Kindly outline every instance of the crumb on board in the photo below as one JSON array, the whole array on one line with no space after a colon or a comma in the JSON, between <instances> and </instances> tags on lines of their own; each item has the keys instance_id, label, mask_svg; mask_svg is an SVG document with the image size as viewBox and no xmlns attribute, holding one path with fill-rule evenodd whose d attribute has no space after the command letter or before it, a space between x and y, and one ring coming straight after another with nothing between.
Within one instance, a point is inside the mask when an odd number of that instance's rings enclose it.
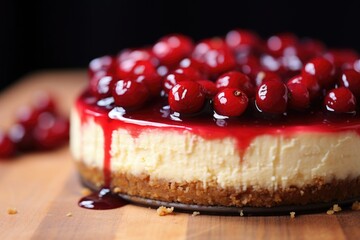
<instances>
[{"instance_id":1,"label":"crumb on board","mask_svg":"<svg viewBox=\"0 0 360 240\"><path fill-rule=\"evenodd\" d=\"M70 212L65 215L68 217L72 217L74 215Z\"/></svg>"},{"instance_id":2,"label":"crumb on board","mask_svg":"<svg viewBox=\"0 0 360 240\"><path fill-rule=\"evenodd\" d=\"M334 204L332 209L333 209L334 212L339 212L343 209L337 204Z\"/></svg>"},{"instance_id":3,"label":"crumb on board","mask_svg":"<svg viewBox=\"0 0 360 240\"><path fill-rule=\"evenodd\" d=\"M88 188L82 188L81 191L81 195L83 196L87 196L91 194L93 192Z\"/></svg>"},{"instance_id":4,"label":"crumb on board","mask_svg":"<svg viewBox=\"0 0 360 240\"><path fill-rule=\"evenodd\" d=\"M191 216L196 217L194 216L200 215L200 212L196 211L194 211Z\"/></svg>"},{"instance_id":5,"label":"crumb on board","mask_svg":"<svg viewBox=\"0 0 360 240\"><path fill-rule=\"evenodd\" d=\"M360 202L359 201L355 201L352 205L351 209L355 211L359 211L360 209Z\"/></svg>"},{"instance_id":6,"label":"crumb on board","mask_svg":"<svg viewBox=\"0 0 360 240\"><path fill-rule=\"evenodd\" d=\"M295 218L295 214L297 213L293 212L290 212L290 218Z\"/></svg>"},{"instance_id":7,"label":"crumb on board","mask_svg":"<svg viewBox=\"0 0 360 240\"><path fill-rule=\"evenodd\" d=\"M329 215L333 215L334 214L334 210L330 209L329 210L328 209L326 213Z\"/></svg>"},{"instance_id":8,"label":"crumb on board","mask_svg":"<svg viewBox=\"0 0 360 240\"><path fill-rule=\"evenodd\" d=\"M241 217L244 216L243 210L240 210L240 215Z\"/></svg>"},{"instance_id":9,"label":"crumb on board","mask_svg":"<svg viewBox=\"0 0 360 240\"><path fill-rule=\"evenodd\" d=\"M18 212L16 208L8 208L7 211L8 214L11 215L17 214Z\"/></svg>"},{"instance_id":10,"label":"crumb on board","mask_svg":"<svg viewBox=\"0 0 360 240\"><path fill-rule=\"evenodd\" d=\"M157 208L157 213L159 216L163 216L173 213L174 209L174 207L170 207L168 208L163 206L159 206L161 207Z\"/></svg>"}]
</instances>

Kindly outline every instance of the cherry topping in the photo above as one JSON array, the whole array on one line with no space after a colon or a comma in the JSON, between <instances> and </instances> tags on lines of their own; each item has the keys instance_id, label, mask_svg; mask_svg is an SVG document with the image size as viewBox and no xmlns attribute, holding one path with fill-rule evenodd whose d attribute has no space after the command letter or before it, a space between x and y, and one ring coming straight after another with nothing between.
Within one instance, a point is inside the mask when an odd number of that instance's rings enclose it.
<instances>
[{"instance_id":1,"label":"cherry topping","mask_svg":"<svg viewBox=\"0 0 360 240\"><path fill-rule=\"evenodd\" d=\"M320 85L319 85L317 80L315 76L307 75L296 75L288 81L287 85L295 83L296 84L303 84L307 89L309 93L310 99L311 100L318 99L316 98L320 97L321 91Z\"/></svg>"},{"instance_id":2,"label":"cherry topping","mask_svg":"<svg viewBox=\"0 0 360 240\"><path fill-rule=\"evenodd\" d=\"M168 99L170 107L173 111L186 114L194 113L199 112L202 108L205 102L205 95L200 84L194 81L183 81L178 83L173 87L169 93Z\"/></svg>"},{"instance_id":3,"label":"cherry topping","mask_svg":"<svg viewBox=\"0 0 360 240\"><path fill-rule=\"evenodd\" d=\"M163 85L163 90L167 93L178 83L184 81L195 81L199 79L200 79L201 75L200 75L199 71L194 68L190 67L186 67L188 68L179 68L173 71L164 78Z\"/></svg>"},{"instance_id":4,"label":"cherry topping","mask_svg":"<svg viewBox=\"0 0 360 240\"><path fill-rule=\"evenodd\" d=\"M285 112L286 110L287 103L288 99L288 91L286 86L282 82L276 81L268 81L264 83L263 83L258 89L255 102L258 109L261 112L276 114L281 114Z\"/></svg>"},{"instance_id":5,"label":"cherry topping","mask_svg":"<svg viewBox=\"0 0 360 240\"><path fill-rule=\"evenodd\" d=\"M276 81L281 82L282 80L280 76L276 73L271 71L265 70L261 71L259 71L256 76L255 79L256 86L259 86L266 82L271 81Z\"/></svg>"},{"instance_id":6,"label":"cherry topping","mask_svg":"<svg viewBox=\"0 0 360 240\"><path fill-rule=\"evenodd\" d=\"M130 74L131 78L139 82L144 82L150 93L150 95L154 96L158 96L161 90L162 84L162 79L159 75L156 68L154 66L149 60L141 60L136 62L132 69Z\"/></svg>"},{"instance_id":7,"label":"cherry topping","mask_svg":"<svg viewBox=\"0 0 360 240\"><path fill-rule=\"evenodd\" d=\"M324 54L324 58L328 59L331 63L332 62L335 67L340 70L343 69L351 68L353 63L359 58L359 56L354 50L350 49L333 49Z\"/></svg>"},{"instance_id":8,"label":"cherry topping","mask_svg":"<svg viewBox=\"0 0 360 240\"><path fill-rule=\"evenodd\" d=\"M105 72L101 71L100 72L96 72L90 79L90 83L89 85L91 93L96 97L100 99L101 98L105 98L111 96L111 90L112 86L114 83L113 77Z\"/></svg>"},{"instance_id":9,"label":"cherry topping","mask_svg":"<svg viewBox=\"0 0 360 240\"><path fill-rule=\"evenodd\" d=\"M317 79L320 86L324 88L328 88L333 86L336 80L334 76L335 76L335 69L332 63L328 60L322 57L316 57L318 58L314 58L307 63L305 65L302 70L302 75L307 76L315 76Z\"/></svg>"},{"instance_id":10,"label":"cherry topping","mask_svg":"<svg viewBox=\"0 0 360 240\"><path fill-rule=\"evenodd\" d=\"M214 109L218 114L226 116L239 116L246 110L248 103L248 99L245 93L239 89L233 88L227 88L220 90L220 91L214 98L213 103Z\"/></svg>"},{"instance_id":11,"label":"cherry topping","mask_svg":"<svg viewBox=\"0 0 360 240\"><path fill-rule=\"evenodd\" d=\"M350 89L350 90L358 100L359 96L360 98L360 73L356 71L353 69L346 69L342 71L342 73L341 78L339 83L340 85Z\"/></svg>"},{"instance_id":12,"label":"cherry topping","mask_svg":"<svg viewBox=\"0 0 360 240\"><path fill-rule=\"evenodd\" d=\"M308 108L310 104L310 95L308 90L304 84L300 83L292 83L290 82L286 84L289 91L289 94L288 105L291 109L300 110L304 110Z\"/></svg>"},{"instance_id":13,"label":"cherry topping","mask_svg":"<svg viewBox=\"0 0 360 240\"><path fill-rule=\"evenodd\" d=\"M0 130L0 160L3 158L8 158L14 156L16 151L15 146L15 145L5 133Z\"/></svg>"},{"instance_id":14,"label":"cherry topping","mask_svg":"<svg viewBox=\"0 0 360 240\"><path fill-rule=\"evenodd\" d=\"M17 150L24 151L34 150L35 146L31 130L26 128L23 124L19 123L15 123L9 130L8 135L11 141L15 144Z\"/></svg>"},{"instance_id":15,"label":"cherry topping","mask_svg":"<svg viewBox=\"0 0 360 240\"><path fill-rule=\"evenodd\" d=\"M154 55L159 59L161 63L168 66L172 66L178 63L182 59L188 56L191 52L193 48L193 44L191 39L183 35L177 34L173 35L166 36L162 38L154 45L152 50Z\"/></svg>"},{"instance_id":16,"label":"cherry topping","mask_svg":"<svg viewBox=\"0 0 360 240\"><path fill-rule=\"evenodd\" d=\"M207 98L212 98L218 93L218 89L215 84L215 83L209 80L198 80L197 83L199 83L202 87L203 92Z\"/></svg>"},{"instance_id":17,"label":"cherry topping","mask_svg":"<svg viewBox=\"0 0 360 240\"><path fill-rule=\"evenodd\" d=\"M112 56L110 56L106 55L98 58L93 59L89 64L89 68L88 69L90 78L91 77L96 73L102 71L108 73L113 73L114 67L115 62Z\"/></svg>"},{"instance_id":18,"label":"cherry topping","mask_svg":"<svg viewBox=\"0 0 360 240\"><path fill-rule=\"evenodd\" d=\"M118 80L114 85L112 89L112 96L114 97L114 101L117 106L123 107L127 109L132 109L140 107L144 104L149 97L149 91L143 82L134 81L128 80Z\"/></svg>"},{"instance_id":19,"label":"cherry topping","mask_svg":"<svg viewBox=\"0 0 360 240\"><path fill-rule=\"evenodd\" d=\"M225 88L235 88L239 89L245 93L250 98L254 96L255 91L254 86L248 76L240 72L235 71L231 71L223 74L218 78L216 82L216 86L219 90L223 90Z\"/></svg>"},{"instance_id":20,"label":"cherry topping","mask_svg":"<svg viewBox=\"0 0 360 240\"><path fill-rule=\"evenodd\" d=\"M290 48L294 48L297 46L298 42L298 38L294 35L290 33L283 33L269 37L266 44L269 53L275 57L279 57L283 55L285 51L289 50Z\"/></svg>"},{"instance_id":21,"label":"cherry topping","mask_svg":"<svg viewBox=\"0 0 360 240\"><path fill-rule=\"evenodd\" d=\"M123 78L123 79L131 77L133 77L133 72L132 72L137 62L142 61L146 61L150 62L152 60L150 51L146 49L137 49L133 50L126 50L120 53L118 57L117 58L117 63L115 67L115 73L118 78Z\"/></svg>"},{"instance_id":22,"label":"cherry topping","mask_svg":"<svg viewBox=\"0 0 360 240\"><path fill-rule=\"evenodd\" d=\"M356 99L352 93L349 89L344 87L340 87L329 91L325 97L324 100L324 104L327 110L331 112L340 113L355 113L356 109Z\"/></svg>"},{"instance_id":23,"label":"cherry topping","mask_svg":"<svg viewBox=\"0 0 360 240\"><path fill-rule=\"evenodd\" d=\"M253 32L246 30L241 29L237 29L231 31L227 33L226 38L226 42L229 47L235 50L243 50L250 47L257 47L260 43L260 38Z\"/></svg>"}]
</instances>

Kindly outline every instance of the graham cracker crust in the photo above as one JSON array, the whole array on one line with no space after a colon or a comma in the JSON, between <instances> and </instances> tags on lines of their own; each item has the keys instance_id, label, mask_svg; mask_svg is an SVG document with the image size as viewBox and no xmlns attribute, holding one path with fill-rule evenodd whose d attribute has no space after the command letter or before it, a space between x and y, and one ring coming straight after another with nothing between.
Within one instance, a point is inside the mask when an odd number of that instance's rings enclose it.
<instances>
[{"instance_id":1,"label":"graham cracker crust","mask_svg":"<svg viewBox=\"0 0 360 240\"><path fill-rule=\"evenodd\" d=\"M211 182L204 188L202 181L177 183L175 182L169 182L162 179L154 179L146 174L140 176L124 173L113 173L110 189L115 193L119 193L168 202L174 202L186 204L193 204L209 206L250 207L270 207L290 205L303 205L315 203L323 203L337 201L341 201L356 197L360 197L360 176L356 178L341 180L334 179L330 182L326 183L321 179L314 179L313 183L300 188L295 186L283 189L279 188L275 191L271 191L267 189L256 189L248 188L244 191L236 188L220 188L215 182ZM102 169L87 166L81 162L77 162L77 164L81 177L86 181L98 187L104 186L104 179Z\"/></svg>"}]
</instances>

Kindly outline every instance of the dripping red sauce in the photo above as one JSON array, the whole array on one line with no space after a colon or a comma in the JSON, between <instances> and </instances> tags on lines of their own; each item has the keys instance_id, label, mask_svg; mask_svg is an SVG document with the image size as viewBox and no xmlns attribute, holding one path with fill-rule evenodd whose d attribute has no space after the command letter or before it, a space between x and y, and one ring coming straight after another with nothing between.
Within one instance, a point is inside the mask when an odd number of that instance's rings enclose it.
<instances>
[{"instance_id":1,"label":"dripping red sauce","mask_svg":"<svg viewBox=\"0 0 360 240\"><path fill-rule=\"evenodd\" d=\"M120 108L116 107L111 103L111 99L97 101L90 93L84 92L77 101L77 110L83 123L91 119L103 127L104 135L104 187L110 188L111 178L110 159L111 139L113 130L122 129L126 129L135 139L144 130L161 130L181 132L190 132L206 139L221 139L225 137L231 137L237 140L238 149L240 153L244 152L254 138L261 135L281 135L285 137L290 137L296 133L313 132L332 132L355 131L360 135L360 119L359 114L354 116L344 115L329 115L319 108L303 113L288 113L288 115L280 118L265 117L250 109L244 116L231 119L221 119L213 117L213 113L205 111L195 116L187 116L177 120L177 116L171 115L164 99L155 100L144 107L135 111L127 112Z\"/></svg>"},{"instance_id":2,"label":"dripping red sauce","mask_svg":"<svg viewBox=\"0 0 360 240\"><path fill-rule=\"evenodd\" d=\"M128 202L115 195L111 193L110 189L106 188L102 188L102 189L96 192L94 192L89 195L84 197L79 200L78 205L83 208L97 210L102 210L118 208L123 206L127 204Z\"/></svg>"}]
</instances>

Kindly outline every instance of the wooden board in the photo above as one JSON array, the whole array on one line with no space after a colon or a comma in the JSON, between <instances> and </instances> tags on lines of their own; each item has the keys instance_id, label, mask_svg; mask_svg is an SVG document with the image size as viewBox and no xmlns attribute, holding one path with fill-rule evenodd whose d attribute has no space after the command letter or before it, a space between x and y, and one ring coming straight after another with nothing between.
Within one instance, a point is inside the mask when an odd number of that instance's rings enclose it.
<instances>
[{"instance_id":1,"label":"wooden board","mask_svg":"<svg viewBox=\"0 0 360 240\"><path fill-rule=\"evenodd\" d=\"M81 188L68 148L65 147L56 151L24 155L9 162L0 162L0 239L152 239L285 239L360 239L360 211L343 211L331 216L325 213L297 216L294 220L287 216L255 217L225 216L213 216L199 215L194 217L190 214L178 213L161 217L157 215L155 210L130 204L118 209L98 211L83 209L77 206L77 202L81 196ZM44 89L52 92L61 105L61 113L67 115L69 111L69 107L78 93L84 86L86 82L86 74L81 71L64 71L39 73L29 76L18 84L0 95L0 127L6 128L13 120L14 112L16 108L29 100L34 91ZM11 207L17 208L19 214L13 215L7 215L7 209ZM68 217L69 212L72 216Z\"/></svg>"}]
</instances>

